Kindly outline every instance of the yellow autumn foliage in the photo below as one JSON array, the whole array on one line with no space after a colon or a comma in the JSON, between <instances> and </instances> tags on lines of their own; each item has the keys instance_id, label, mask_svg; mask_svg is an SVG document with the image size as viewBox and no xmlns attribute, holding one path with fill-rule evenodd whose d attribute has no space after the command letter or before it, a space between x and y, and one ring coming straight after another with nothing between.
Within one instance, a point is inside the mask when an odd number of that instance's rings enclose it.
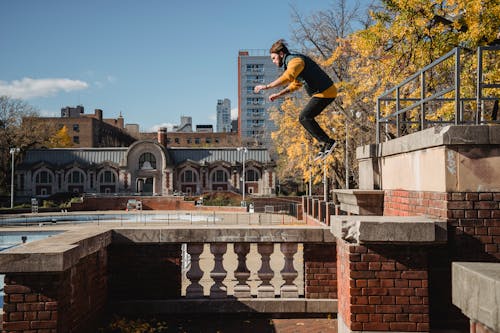
<instances>
[{"instance_id":1,"label":"yellow autumn foliage","mask_svg":"<svg viewBox=\"0 0 500 333\"><path fill-rule=\"evenodd\" d=\"M374 143L375 108L377 97L456 47L462 47L461 97L475 96L477 61L474 56L477 46L488 45L500 37L500 0L381 0L380 5L371 11L372 23L365 29L356 31L344 38L329 36L328 40L336 40L327 59L320 59L320 64L329 72L334 68L338 79L336 83L340 94L332 105L316 119L341 145L327 160L329 178L335 179L331 183L343 184L345 171L345 131L355 145ZM298 115L305 101L298 99L287 99L282 107L282 111L275 110L271 116L279 128L273 135L280 158L278 162L280 176L308 180L311 169L316 185L322 181L322 165L308 162L318 151L313 140L298 122ZM427 79L428 88L425 93L426 97L450 83L453 78L453 59L439 66ZM500 83L500 61L486 54L483 59L485 71L484 76L485 83ZM445 120L453 117L455 105L451 103L443 103L427 116L429 120ZM421 93L417 82L405 86L401 93L405 98L420 98ZM388 103L381 106L383 112L394 112L394 104ZM483 93L489 96L498 96L498 89L486 89ZM356 164L349 161L350 174L356 173ZM409 112L408 117L417 119L419 115L417 110ZM354 147L348 146L347 151L353 161ZM473 102L467 102L465 107L474 108ZM317 40L316 45L329 42L325 40ZM454 98L452 92L445 97Z\"/></svg>"}]
</instances>

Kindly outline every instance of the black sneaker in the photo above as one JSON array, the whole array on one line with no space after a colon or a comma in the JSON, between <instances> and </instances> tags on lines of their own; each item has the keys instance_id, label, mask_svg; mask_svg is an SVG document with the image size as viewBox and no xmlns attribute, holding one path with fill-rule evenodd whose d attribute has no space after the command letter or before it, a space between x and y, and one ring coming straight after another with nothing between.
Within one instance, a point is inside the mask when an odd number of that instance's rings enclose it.
<instances>
[{"instance_id":1,"label":"black sneaker","mask_svg":"<svg viewBox=\"0 0 500 333\"><path fill-rule=\"evenodd\" d=\"M325 144L322 150L323 156L327 156L328 155L333 151L337 144L335 140L331 140L326 143Z\"/></svg>"}]
</instances>

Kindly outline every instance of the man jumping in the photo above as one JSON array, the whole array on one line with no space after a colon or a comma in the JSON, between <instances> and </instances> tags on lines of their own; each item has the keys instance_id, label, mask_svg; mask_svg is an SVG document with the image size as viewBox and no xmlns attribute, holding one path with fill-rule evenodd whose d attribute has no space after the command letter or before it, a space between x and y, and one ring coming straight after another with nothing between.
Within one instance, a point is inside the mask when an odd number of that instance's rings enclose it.
<instances>
[{"instance_id":1,"label":"man jumping","mask_svg":"<svg viewBox=\"0 0 500 333\"><path fill-rule=\"evenodd\" d=\"M270 95L268 100L273 101L283 95L297 90L303 86L308 94L311 98L299 115L299 120L303 127L317 140L323 145L319 155L325 157L334 149L336 143L334 139L330 138L314 119L336 98L337 90L332 80L321 68L321 67L310 58L302 54L294 53L290 53L284 40L280 39L271 46L270 51L270 55L273 63L279 67L284 67L284 73L274 81L266 85L258 85L254 87L254 93L288 84L287 87L276 93Z\"/></svg>"}]
</instances>

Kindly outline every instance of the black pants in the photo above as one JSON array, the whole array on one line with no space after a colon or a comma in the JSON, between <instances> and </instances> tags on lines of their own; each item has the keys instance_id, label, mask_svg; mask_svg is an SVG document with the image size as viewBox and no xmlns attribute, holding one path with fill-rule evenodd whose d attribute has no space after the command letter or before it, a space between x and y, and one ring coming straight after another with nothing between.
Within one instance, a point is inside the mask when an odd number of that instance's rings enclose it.
<instances>
[{"instance_id":1,"label":"black pants","mask_svg":"<svg viewBox=\"0 0 500 333\"><path fill-rule=\"evenodd\" d=\"M319 125L315 120L315 117L319 115L331 102L333 102L334 98L322 98L312 97L311 99L305 107L301 112L299 116L299 120L303 127L316 139L320 142L326 143L331 140L331 139Z\"/></svg>"}]
</instances>

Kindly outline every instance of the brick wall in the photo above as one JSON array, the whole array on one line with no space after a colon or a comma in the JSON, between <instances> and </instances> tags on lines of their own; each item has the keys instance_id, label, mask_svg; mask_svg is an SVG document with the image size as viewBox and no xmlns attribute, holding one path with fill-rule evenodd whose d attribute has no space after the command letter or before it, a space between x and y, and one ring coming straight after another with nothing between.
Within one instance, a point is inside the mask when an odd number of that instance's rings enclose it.
<instances>
[{"instance_id":1,"label":"brick wall","mask_svg":"<svg viewBox=\"0 0 500 333\"><path fill-rule=\"evenodd\" d=\"M112 244L109 248L109 296L111 300L156 299L166 299L179 298L181 294L181 244Z\"/></svg>"},{"instance_id":2,"label":"brick wall","mask_svg":"<svg viewBox=\"0 0 500 333\"><path fill-rule=\"evenodd\" d=\"M384 196L384 215L426 215L446 219L449 223L453 249L453 258L460 260L500 261L500 192L455 192L451 193L421 192L398 190L387 190Z\"/></svg>"},{"instance_id":3,"label":"brick wall","mask_svg":"<svg viewBox=\"0 0 500 333\"><path fill-rule=\"evenodd\" d=\"M374 245L366 246L350 244L338 239L337 246L338 258L337 269L341 278L339 282L339 297L338 301L339 313L349 329L356 331L413 331L422 332L429 331L430 326L429 315L428 275L427 251L425 247L388 245Z\"/></svg>"},{"instance_id":4,"label":"brick wall","mask_svg":"<svg viewBox=\"0 0 500 333\"><path fill-rule=\"evenodd\" d=\"M4 332L30 332L35 333L58 332L87 332L92 331L91 323L96 323L102 314L107 300L107 255L105 249L84 258L75 266L61 273L40 273L26 274L12 273L5 276L3 328Z\"/></svg>"},{"instance_id":5,"label":"brick wall","mask_svg":"<svg viewBox=\"0 0 500 333\"><path fill-rule=\"evenodd\" d=\"M181 198L163 197L101 197L96 198L85 198L83 203L76 203L72 204L71 209L72 211L119 210L125 211L128 199L134 199L142 201L143 210L182 210L205 211L216 211L239 212L245 211L245 208L240 207L222 206L199 206L195 207L195 201L185 201Z\"/></svg>"},{"instance_id":6,"label":"brick wall","mask_svg":"<svg viewBox=\"0 0 500 333\"><path fill-rule=\"evenodd\" d=\"M322 298L337 299L337 275L336 252L335 244L326 245L324 244L304 244L305 288L305 298Z\"/></svg>"}]
</instances>

